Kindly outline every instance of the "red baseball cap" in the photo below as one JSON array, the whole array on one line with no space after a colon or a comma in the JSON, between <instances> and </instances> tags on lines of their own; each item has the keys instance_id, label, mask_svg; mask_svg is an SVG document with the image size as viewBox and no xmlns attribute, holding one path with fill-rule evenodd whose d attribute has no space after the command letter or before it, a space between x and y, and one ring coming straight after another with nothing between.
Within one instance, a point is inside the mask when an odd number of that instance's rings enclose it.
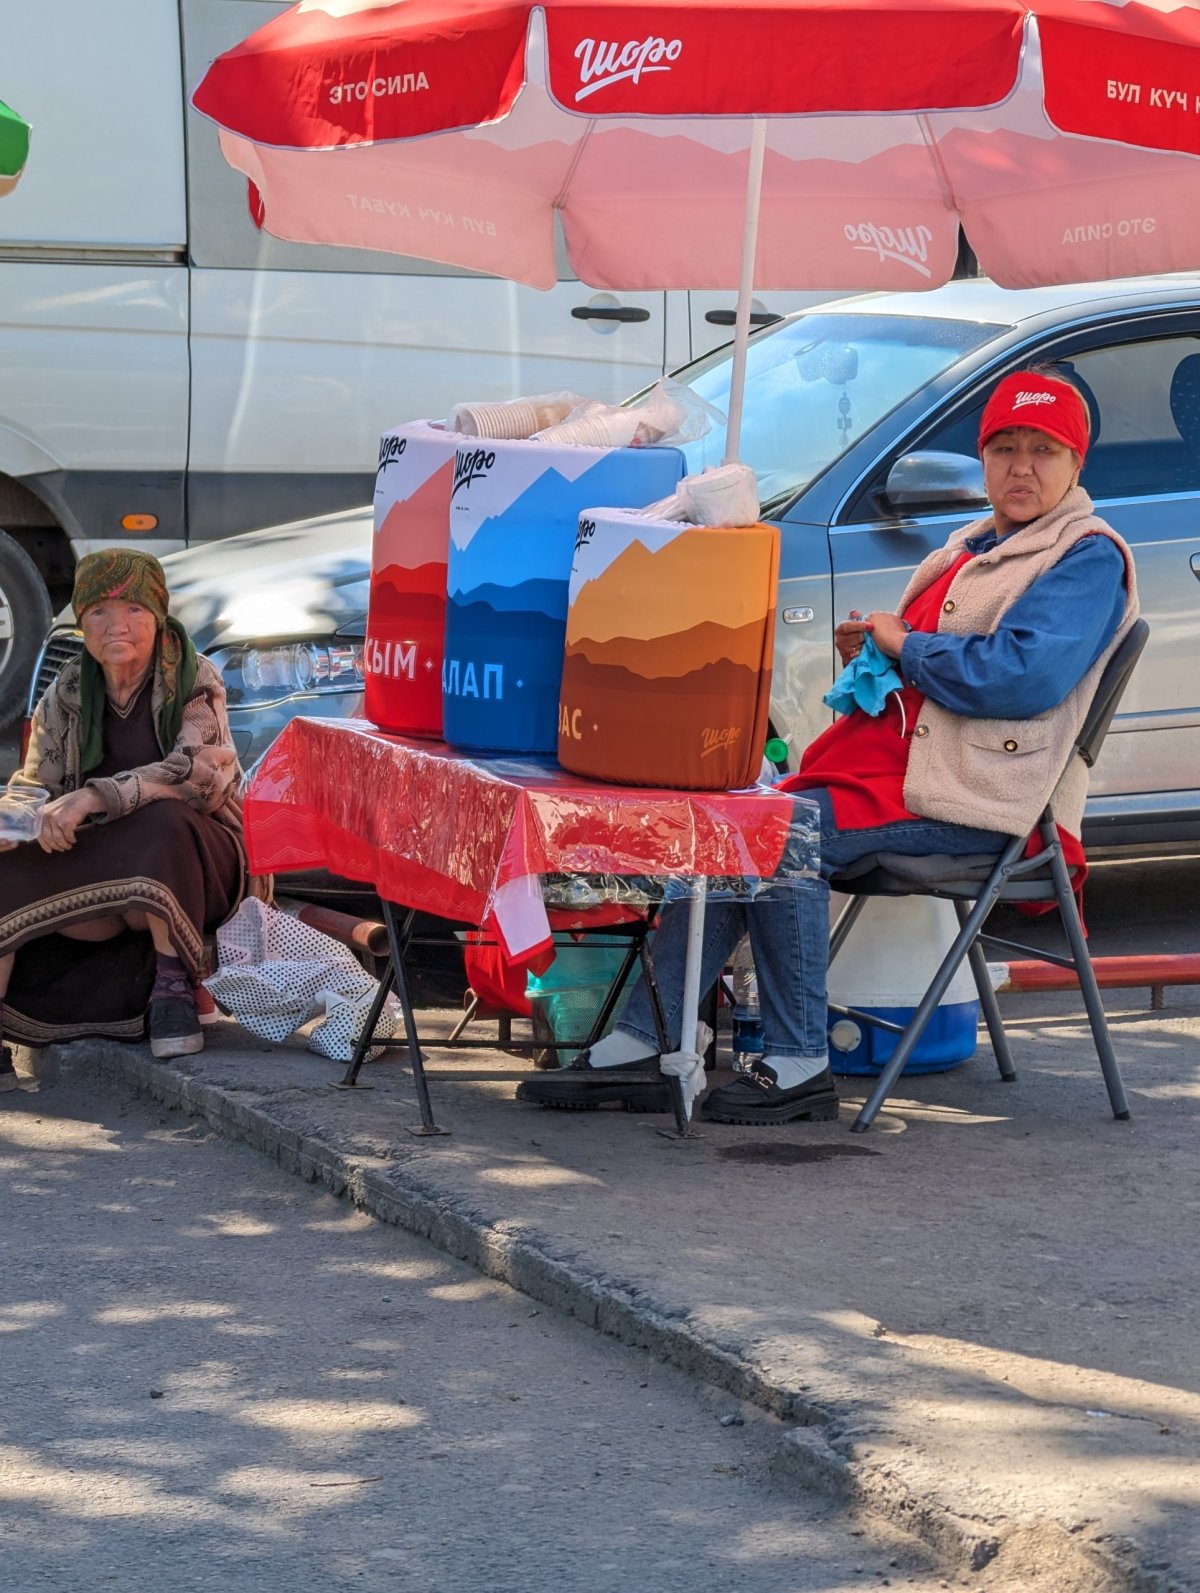
<instances>
[{"instance_id":1,"label":"red baseball cap","mask_svg":"<svg viewBox=\"0 0 1200 1593\"><path fill-rule=\"evenodd\" d=\"M1088 409L1080 391L1064 379L1029 371L1020 371L1007 376L999 383L985 407L980 425L979 446L981 451L990 438L1000 431L1015 427L1028 427L1042 431L1077 452L1082 460L1087 450L1090 430Z\"/></svg>"}]
</instances>

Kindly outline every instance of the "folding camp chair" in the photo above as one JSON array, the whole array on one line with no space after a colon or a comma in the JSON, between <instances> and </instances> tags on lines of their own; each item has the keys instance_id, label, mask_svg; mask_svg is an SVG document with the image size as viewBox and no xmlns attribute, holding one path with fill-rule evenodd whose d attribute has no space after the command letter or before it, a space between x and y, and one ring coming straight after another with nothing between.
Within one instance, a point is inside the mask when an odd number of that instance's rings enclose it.
<instances>
[{"instance_id":1,"label":"folding camp chair","mask_svg":"<svg viewBox=\"0 0 1200 1593\"><path fill-rule=\"evenodd\" d=\"M830 941L830 963L842 948L869 896L925 895L951 900L961 929L906 1027L856 1009L831 1006L830 1011L902 1036L851 1128L856 1133L867 1131L893 1088L963 960L969 960L1001 1078L1013 1083L1016 1074L983 950L985 944L1073 969L1078 979L1114 1116L1124 1121L1130 1114L1052 809L1048 803L1029 837L1012 838L997 854L957 857L944 855L908 856L883 852L865 857L830 881L831 888L852 898L837 920ZM1102 673L1088 713L1071 752L1092 767L1149 633L1147 623L1138 619L1125 636ZM983 933L983 925L994 906L998 903L1056 902L1060 911L1071 955L1053 954Z\"/></svg>"}]
</instances>

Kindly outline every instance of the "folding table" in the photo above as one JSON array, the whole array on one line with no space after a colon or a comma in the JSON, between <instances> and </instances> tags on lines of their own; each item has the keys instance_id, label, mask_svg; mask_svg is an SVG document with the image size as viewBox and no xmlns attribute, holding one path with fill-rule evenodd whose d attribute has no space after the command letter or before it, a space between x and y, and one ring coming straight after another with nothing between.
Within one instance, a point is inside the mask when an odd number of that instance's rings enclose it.
<instances>
[{"instance_id":1,"label":"folding table","mask_svg":"<svg viewBox=\"0 0 1200 1593\"><path fill-rule=\"evenodd\" d=\"M650 790L589 782L568 775L551 761L461 754L439 743L388 735L360 721L295 718L251 773L243 816L250 867L257 874L319 868L372 885L384 904L391 954L390 978L399 996L425 1133L435 1131L405 972L406 934L417 911L476 925L495 937L511 964L531 964L553 945L541 881L547 875L582 875L599 882L642 878L699 883L698 920L706 880L748 894L778 869L793 831L794 799L765 788L729 793ZM372 1037L369 1024L360 1045L364 1055Z\"/></svg>"}]
</instances>

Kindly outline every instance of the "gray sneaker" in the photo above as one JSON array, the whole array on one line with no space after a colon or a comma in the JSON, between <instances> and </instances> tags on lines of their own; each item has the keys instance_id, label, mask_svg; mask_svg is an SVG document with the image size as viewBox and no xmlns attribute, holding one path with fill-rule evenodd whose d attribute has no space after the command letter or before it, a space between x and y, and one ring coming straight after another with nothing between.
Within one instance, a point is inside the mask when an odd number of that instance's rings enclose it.
<instances>
[{"instance_id":1,"label":"gray sneaker","mask_svg":"<svg viewBox=\"0 0 1200 1593\"><path fill-rule=\"evenodd\" d=\"M190 997L167 996L151 1000L149 1011L149 1035L152 1055L159 1060L200 1053L204 1047L204 1038L195 1003Z\"/></svg>"}]
</instances>

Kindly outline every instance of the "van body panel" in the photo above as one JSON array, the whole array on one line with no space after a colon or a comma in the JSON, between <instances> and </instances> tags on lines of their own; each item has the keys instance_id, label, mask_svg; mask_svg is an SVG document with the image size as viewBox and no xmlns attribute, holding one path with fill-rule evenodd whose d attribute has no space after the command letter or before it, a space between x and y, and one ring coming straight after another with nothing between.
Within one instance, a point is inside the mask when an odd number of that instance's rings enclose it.
<instances>
[{"instance_id":1,"label":"van body panel","mask_svg":"<svg viewBox=\"0 0 1200 1593\"><path fill-rule=\"evenodd\" d=\"M124 0L116 7L91 0L8 0L4 8L4 95L32 126L30 152L22 183L0 203L0 245L28 242L59 246L178 249L186 243L183 88L178 16L173 0Z\"/></svg>"},{"instance_id":2,"label":"van body panel","mask_svg":"<svg viewBox=\"0 0 1200 1593\"><path fill-rule=\"evenodd\" d=\"M187 271L181 266L26 264L0 260L0 342L6 378L0 386L0 469L36 493L71 539L129 540L120 520L129 513L154 515L156 536L180 539L185 536L183 483L187 459L190 392Z\"/></svg>"},{"instance_id":3,"label":"van body panel","mask_svg":"<svg viewBox=\"0 0 1200 1593\"><path fill-rule=\"evenodd\" d=\"M665 294L603 296L646 315L638 322L584 322L570 313L598 297L578 283L565 282L546 294L495 279L193 268L191 313L192 421L189 467L198 489L189 499L190 536L203 538L223 531L203 507L203 477L302 474L370 478L381 432L406 420L444 415L453 403L466 399L506 399L525 393L567 390L614 402L662 374ZM265 521L286 517L294 506L280 500ZM249 516L229 530L266 522ZM363 501L352 493L326 506Z\"/></svg>"}]
</instances>

